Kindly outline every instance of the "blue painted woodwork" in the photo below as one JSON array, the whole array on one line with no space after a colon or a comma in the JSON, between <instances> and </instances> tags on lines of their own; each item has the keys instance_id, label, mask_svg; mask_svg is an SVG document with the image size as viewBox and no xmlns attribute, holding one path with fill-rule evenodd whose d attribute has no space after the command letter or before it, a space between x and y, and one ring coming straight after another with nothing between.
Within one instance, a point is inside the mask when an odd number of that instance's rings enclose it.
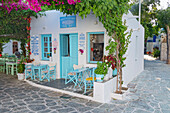
<instances>
[{"instance_id":1,"label":"blue painted woodwork","mask_svg":"<svg viewBox=\"0 0 170 113\"><path fill-rule=\"evenodd\" d=\"M156 38L157 38L155 34L153 37L153 42L156 42Z\"/></svg>"},{"instance_id":2,"label":"blue painted woodwork","mask_svg":"<svg viewBox=\"0 0 170 113\"><path fill-rule=\"evenodd\" d=\"M78 34L74 34L76 33L72 34L60 34L60 76L61 78L65 78L67 72L72 71L73 69L73 64L79 65L78 64ZM68 43L69 43L70 49L70 55L65 55L68 54ZM68 41L67 43L68 39L69 37L69 42Z\"/></svg>"},{"instance_id":3,"label":"blue painted woodwork","mask_svg":"<svg viewBox=\"0 0 170 113\"><path fill-rule=\"evenodd\" d=\"M104 32L89 32L88 35L88 63L97 63L99 61L90 61L90 50L91 52L90 43L90 34L104 34L104 39L105 39L105 35ZM104 52L105 54L105 50L104 48ZM100 60L100 62L101 62L101 61ZM104 41L105 41L105 40L104 40Z\"/></svg>"},{"instance_id":4,"label":"blue painted woodwork","mask_svg":"<svg viewBox=\"0 0 170 113\"><path fill-rule=\"evenodd\" d=\"M76 16L68 16L64 17L60 17L60 28L67 28L76 27Z\"/></svg>"},{"instance_id":5,"label":"blue painted woodwork","mask_svg":"<svg viewBox=\"0 0 170 113\"><path fill-rule=\"evenodd\" d=\"M49 57L53 56L52 55L52 38L51 34L44 34L42 35L41 36L41 40L42 54L42 60L49 60Z\"/></svg>"}]
</instances>

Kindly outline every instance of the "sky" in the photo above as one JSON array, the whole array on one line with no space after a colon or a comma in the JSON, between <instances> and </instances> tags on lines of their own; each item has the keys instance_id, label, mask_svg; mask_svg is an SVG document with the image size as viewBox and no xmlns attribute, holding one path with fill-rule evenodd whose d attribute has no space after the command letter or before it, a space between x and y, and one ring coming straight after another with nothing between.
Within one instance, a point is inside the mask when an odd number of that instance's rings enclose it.
<instances>
[{"instance_id":1,"label":"sky","mask_svg":"<svg viewBox=\"0 0 170 113\"><path fill-rule=\"evenodd\" d=\"M170 0L160 0L160 5L162 5L158 8L162 9L166 9L168 6L167 2L169 2L170 4Z\"/></svg>"}]
</instances>

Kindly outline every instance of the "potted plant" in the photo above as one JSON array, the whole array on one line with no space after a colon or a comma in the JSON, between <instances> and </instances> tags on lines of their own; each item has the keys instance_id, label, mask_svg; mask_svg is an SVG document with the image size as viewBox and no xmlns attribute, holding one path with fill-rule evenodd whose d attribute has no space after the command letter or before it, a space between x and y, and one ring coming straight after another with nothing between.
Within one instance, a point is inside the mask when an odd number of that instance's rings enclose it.
<instances>
[{"instance_id":1,"label":"potted plant","mask_svg":"<svg viewBox=\"0 0 170 113\"><path fill-rule=\"evenodd\" d=\"M98 62L97 64L97 68L95 70L96 78L97 82L102 82L104 78L104 77L107 73L108 71L108 67L106 63L105 62L101 63Z\"/></svg>"},{"instance_id":2,"label":"potted plant","mask_svg":"<svg viewBox=\"0 0 170 113\"><path fill-rule=\"evenodd\" d=\"M17 69L18 73L17 72L18 78L18 80L22 80L26 77L24 77L25 73L24 72L25 68L24 59L22 57L18 65Z\"/></svg>"},{"instance_id":3,"label":"potted plant","mask_svg":"<svg viewBox=\"0 0 170 113\"><path fill-rule=\"evenodd\" d=\"M104 56L104 63L105 61L109 69L110 67L113 71L111 76L110 74L110 79L113 75L114 78L117 74L116 63L116 57L112 55L107 55L109 56Z\"/></svg>"}]
</instances>

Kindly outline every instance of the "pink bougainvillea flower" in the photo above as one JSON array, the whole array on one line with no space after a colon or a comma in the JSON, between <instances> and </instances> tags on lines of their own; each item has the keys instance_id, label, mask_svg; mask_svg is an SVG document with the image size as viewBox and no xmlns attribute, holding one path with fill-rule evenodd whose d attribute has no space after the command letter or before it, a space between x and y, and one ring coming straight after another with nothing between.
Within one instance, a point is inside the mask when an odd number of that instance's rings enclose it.
<instances>
[{"instance_id":1,"label":"pink bougainvillea flower","mask_svg":"<svg viewBox=\"0 0 170 113\"><path fill-rule=\"evenodd\" d=\"M80 53L83 54L84 52L84 50L83 49L79 49Z\"/></svg>"}]
</instances>

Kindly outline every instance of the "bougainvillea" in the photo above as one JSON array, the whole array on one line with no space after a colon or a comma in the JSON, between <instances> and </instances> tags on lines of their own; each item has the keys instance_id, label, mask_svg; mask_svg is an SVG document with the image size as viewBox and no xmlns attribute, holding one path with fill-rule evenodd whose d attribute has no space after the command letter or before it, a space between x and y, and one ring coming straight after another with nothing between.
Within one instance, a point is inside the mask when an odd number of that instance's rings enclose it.
<instances>
[{"instance_id":1,"label":"bougainvillea","mask_svg":"<svg viewBox=\"0 0 170 113\"><path fill-rule=\"evenodd\" d=\"M46 5L53 5L51 4L57 5L64 4L64 1L62 0L2 0L2 2L0 2L0 8L3 8L7 9L8 12L11 12L12 9L16 9L16 10L20 9L25 10L30 9L36 12L38 12L42 10L41 7L41 6ZM73 5L77 3L78 2L82 2L79 0L67 0L67 3L71 5Z\"/></svg>"}]
</instances>

